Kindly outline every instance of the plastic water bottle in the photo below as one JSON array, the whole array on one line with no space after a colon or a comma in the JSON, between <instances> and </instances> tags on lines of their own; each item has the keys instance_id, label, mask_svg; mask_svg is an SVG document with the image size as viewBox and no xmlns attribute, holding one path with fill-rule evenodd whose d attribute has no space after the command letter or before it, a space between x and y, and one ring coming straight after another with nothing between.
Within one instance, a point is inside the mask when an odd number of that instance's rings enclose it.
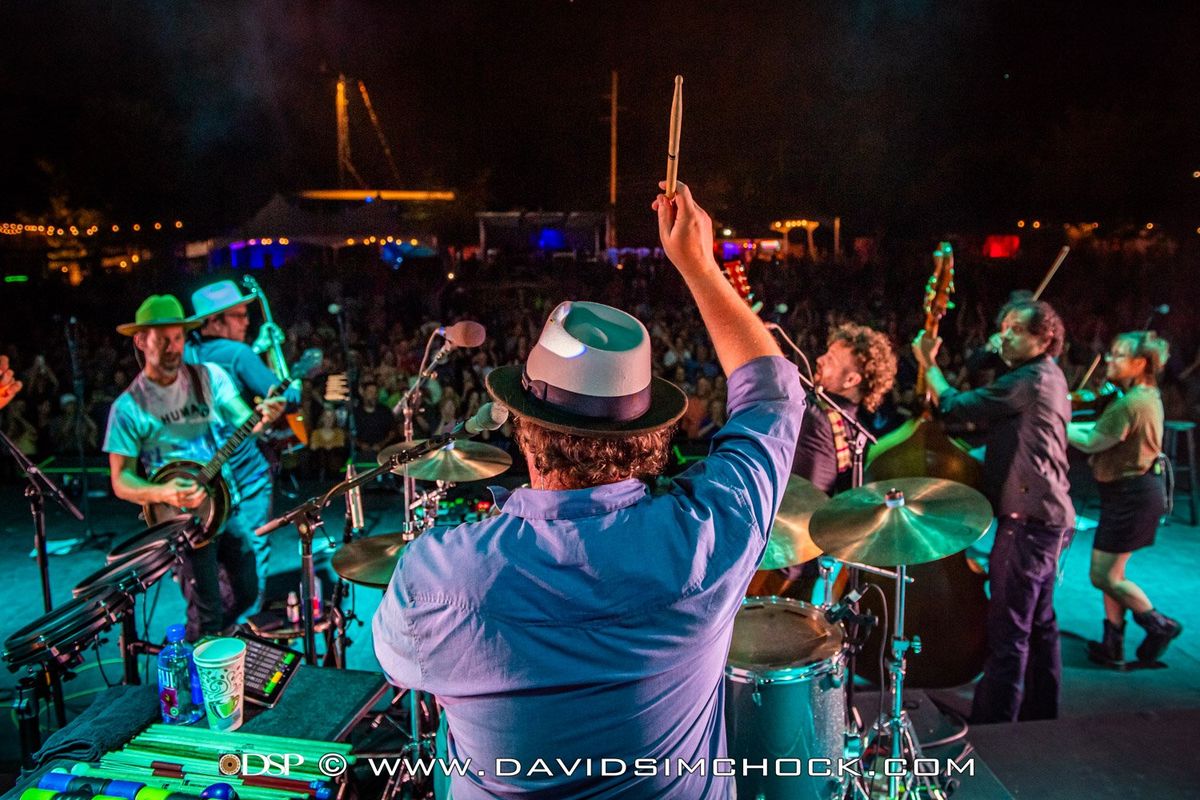
<instances>
[{"instance_id":1,"label":"plastic water bottle","mask_svg":"<svg viewBox=\"0 0 1200 800\"><path fill-rule=\"evenodd\" d=\"M167 627L167 645L158 654L158 679L160 704L164 722L168 724L192 724L204 716L203 700L198 674L194 663L191 645L185 641L185 625L178 624Z\"/></svg>"}]
</instances>

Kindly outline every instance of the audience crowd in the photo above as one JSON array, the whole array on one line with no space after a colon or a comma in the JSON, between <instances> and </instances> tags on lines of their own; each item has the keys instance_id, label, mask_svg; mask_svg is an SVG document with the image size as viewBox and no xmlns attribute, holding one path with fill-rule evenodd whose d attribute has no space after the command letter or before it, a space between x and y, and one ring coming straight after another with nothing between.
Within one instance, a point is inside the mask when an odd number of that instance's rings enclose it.
<instances>
[{"instance_id":1,"label":"audience crowd","mask_svg":"<svg viewBox=\"0 0 1200 800\"><path fill-rule=\"evenodd\" d=\"M646 323L654 341L655 372L681 386L690 399L678 436L700 447L725 422L725 380L698 316L671 265L652 254L623 256L619 269L607 264L544 268L537 265L478 265L455 280L425 280L420 291L395 272L367 262L331 275L327 265L297 262L262 277L276 319L286 332L285 352L293 361L305 348L320 347L325 358L304 381L302 414L309 431L309 447L299 450L280 433L283 466L326 479L341 470L350 447L349 414L354 414L356 460L369 460L382 448L403 438L401 404L436 328L463 318L482 322L489 333L482 347L453 351L414 404L413 429L416 439L447 429L487 401L484 378L495 366L524 362L549 309L563 298L593 299L627 309ZM823 351L828 330L845 320L871 325L891 337L902 360L895 390L870 421L878 433L896 426L909 411L915 367L907 346L924 321L923 292L930 261L914 255L901 270L859 260L838 264L795 261L754 261L747 269L762 318L778 322L812 362ZM73 374L63 326L33 322L23 331L10 331L0 345L25 388L2 414L3 430L23 452L38 461L98 453L111 404L140 369L132 344L107 324L81 316L76 331L82 376ZM1089 269L1070 277L1070 264L1045 293L1066 321L1069 345L1060 362L1073 387L1116 332L1143 327L1155 305L1171 299L1162 287L1135 280L1128 270L1110 270L1107 284ZM946 375L958 386L978 385L991 377L967 360L995 329L994 315L1015 286L996 277L996 268L987 264L958 269L956 303L942 322ZM1177 331L1163 384L1167 418L1200 418L1200 360L1191 308L1179 308L1152 321L1169 339ZM187 306L192 289L226 276L213 274L172 280L105 298L110 314L131 318L143 294L174 290ZM328 376L348 373L355 410L340 398ZM326 310L332 300L345 310L348 342L340 342L337 319ZM1093 372L1092 385L1103 379L1103 367ZM356 269L366 277L352 280L345 273ZM492 437L506 446L505 430Z\"/></svg>"}]
</instances>

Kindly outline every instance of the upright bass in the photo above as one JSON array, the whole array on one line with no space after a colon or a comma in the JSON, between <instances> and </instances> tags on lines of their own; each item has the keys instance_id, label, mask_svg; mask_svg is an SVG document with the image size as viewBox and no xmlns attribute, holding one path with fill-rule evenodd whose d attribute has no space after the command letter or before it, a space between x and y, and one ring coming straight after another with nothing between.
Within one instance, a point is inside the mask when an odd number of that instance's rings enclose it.
<instances>
[{"instance_id":1,"label":"upright bass","mask_svg":"<svg viewBox=\"0 0 1200 800\"><path fill-rule=\"evenodd\" d=\"M937 688L957 686L968 682L981 672L986 654L986 621L987 601L984 576L970 566L963 552L939 560L907 568L914 581L908 592L907 627L924 641L922 652L908 662L908 684L917 688ZM923 368L918 374L915 396L919 411L901 427L881 439L868 453L865 478L870 482L906 477L929 477L953 480L980 490L982 486L982 465L968 453L967 446L951 438L932 414ZM934 253L934 270L927 284L924 305L926 337L937 338L940 321L951 306L950 297L954 290L954 260L950 243L942 242ZM882 678L871 658L863 658L858 663L863 676L878 683ZM867 653L882 645L881 631L874 631L865 649ZM867 581L880 580L867 574Z\"/></svg>"}]
</instances>

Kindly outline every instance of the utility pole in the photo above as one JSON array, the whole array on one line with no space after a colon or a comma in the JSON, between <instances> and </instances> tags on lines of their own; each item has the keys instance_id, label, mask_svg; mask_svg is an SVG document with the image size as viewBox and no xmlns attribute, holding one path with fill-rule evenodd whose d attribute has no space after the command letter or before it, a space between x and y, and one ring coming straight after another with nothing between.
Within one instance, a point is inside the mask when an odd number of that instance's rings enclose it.
<instances>
[{"instance_id":1,"label":"utility pole","mask_svg":"<svg viewBox=\"0 0 1200 800\"><path fill-rule=\"evenodd\" d=\"M606 248L616 248L617 244L615 220L615 213L617 197L617 154L618 132L617 124L618 106L618 73L615 69L611 71L610 112L610 181L606 233Z\"/></svg>"},{"instance_id":2,"label":"utility pole","mask_svg":"<svg viewBox=\"0 0 1200 800\"><path fill-rule=\"evenodd\" d=\"M338 188L346 188L346 171L351 162L349 135L348 102L346 90L346 77L339 73L335 104L337 132L337 164Z\"/></svg>"}]
</instances>

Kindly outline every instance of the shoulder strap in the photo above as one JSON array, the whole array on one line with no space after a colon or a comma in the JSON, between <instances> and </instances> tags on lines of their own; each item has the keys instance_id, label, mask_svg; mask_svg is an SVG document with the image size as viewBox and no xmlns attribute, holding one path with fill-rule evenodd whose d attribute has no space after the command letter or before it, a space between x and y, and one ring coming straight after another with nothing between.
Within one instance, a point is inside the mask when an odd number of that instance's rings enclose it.
<instances>
[{"instance_id":1,"label":"shoulder strap","mask_svg":"<svg viewBox=\"0 0 1200 800\"><path fill-rule=\"evenodd\" d=\"M209 388L209 383L207 379L207 369L200 365L198 366L191 363L185 363L184 365L188 371L192 386L197 398L207 404L211 404L211 400ZM203 377L201 374L202 369L204 373Z\"/></svg>"}]
</instances>

